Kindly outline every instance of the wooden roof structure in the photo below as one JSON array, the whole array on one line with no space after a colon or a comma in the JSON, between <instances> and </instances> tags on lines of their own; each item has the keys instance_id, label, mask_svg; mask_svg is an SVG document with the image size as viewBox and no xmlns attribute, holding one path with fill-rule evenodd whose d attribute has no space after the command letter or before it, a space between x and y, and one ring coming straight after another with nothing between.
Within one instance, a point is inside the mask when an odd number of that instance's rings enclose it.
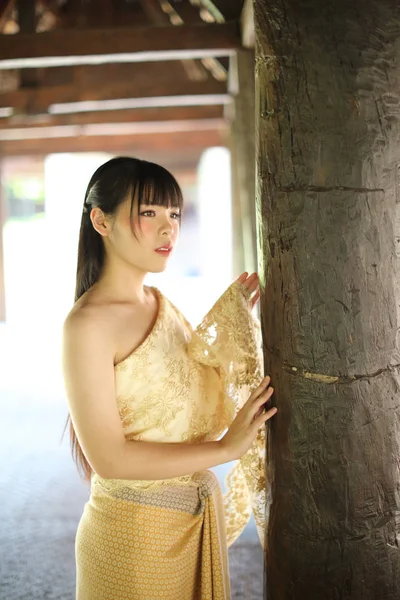
<instances>
[{"instance_id":1,"label":"wooden roof structure","mask_svg":"<svg viewBox=\"0 0 400 600\"><path fill-rule=\"evenodd\" d=\"M241 0L0 0L0 156L43 155L54 152L100 151L133 154L161 161L168 166L194 166L205 147L227 143L227 126L231 99L230 66L232 58L242 48L245 34L249 40L245 44L252 46L251 37L245 32L243 16L248 3Z\"/></svg>"}]
</instances>

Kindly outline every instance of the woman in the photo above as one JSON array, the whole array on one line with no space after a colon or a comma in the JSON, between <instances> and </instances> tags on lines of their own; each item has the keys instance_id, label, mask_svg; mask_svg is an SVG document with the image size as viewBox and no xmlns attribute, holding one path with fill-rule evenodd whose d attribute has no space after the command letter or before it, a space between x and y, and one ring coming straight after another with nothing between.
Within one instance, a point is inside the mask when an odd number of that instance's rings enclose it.
<instances>
[{"instance_id":1,"label":"woman","mask_svg":"<svg viewBox=\"0 0 400 600\"><path fill-rule=\"evenodd\" d=\"M174 177L160 165L128 157L117 157L102 165L92 176L85 195L80 232L75 303L63 326L63 370L71 420L70 427L72 450L79 468L91 483L91 493L78 526L76 538L77 600L201 600L230 599L227 547L239 536L249 517L252 504L261 531L265 481L263 469L264 424L277 410L263 411L273 392L269 378L262 380L258 328L251 311L259 295L257 276L244 274L230 286L194 331L178 309L156 288L143 285L147 272L163 272L178 238L183 201L181 191ZM224 499L216 477L208 468L240 458L230 476L230 491Z\"/></svg>"}]
</instances>

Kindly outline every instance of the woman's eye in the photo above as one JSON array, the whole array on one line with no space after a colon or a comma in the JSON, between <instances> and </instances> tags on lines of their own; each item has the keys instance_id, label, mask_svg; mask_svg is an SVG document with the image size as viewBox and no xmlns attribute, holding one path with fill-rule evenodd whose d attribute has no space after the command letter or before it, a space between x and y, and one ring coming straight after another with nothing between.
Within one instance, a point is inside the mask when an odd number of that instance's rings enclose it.
<instances>
[{"instance_id":1,"label":"woman's eye","mask_svg":"<svg viewBox=\"0 0 400 600\"><path fill-rule=\"evenodd\" d=\"M148 211L144 211L140 213L140 216L155 216L155 211L149 210ZM171 217L172 217L175 219L179 219L181 216L181 214L177 212L173 212L175 213L171 213Z\"/></svg>"}]
</instances>

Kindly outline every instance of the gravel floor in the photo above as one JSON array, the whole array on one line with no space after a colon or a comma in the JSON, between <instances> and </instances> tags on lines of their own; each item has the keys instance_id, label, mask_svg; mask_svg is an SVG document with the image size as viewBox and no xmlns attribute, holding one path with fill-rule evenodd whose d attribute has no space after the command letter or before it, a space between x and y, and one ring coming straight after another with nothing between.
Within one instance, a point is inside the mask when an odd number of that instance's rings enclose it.
<instances>
[{"instance_id":1,"label":"gravel floor","mask_svg":"<svg viewBox=\"0 0 400 600\"><path fill-rule=\"evenodd\" d=\"M0 389L0 600L73 600L75 582L74 541L76 529L84 504L88 496L88 488L80 480L70 457L67 436L61 441L61 436L66 416L66 407L63 400ZM262 551L255 532L254 524L250 524L241 537L231 548L229 555L232 586L232 599L262 600Z\"/></svg>"}]
</instances>

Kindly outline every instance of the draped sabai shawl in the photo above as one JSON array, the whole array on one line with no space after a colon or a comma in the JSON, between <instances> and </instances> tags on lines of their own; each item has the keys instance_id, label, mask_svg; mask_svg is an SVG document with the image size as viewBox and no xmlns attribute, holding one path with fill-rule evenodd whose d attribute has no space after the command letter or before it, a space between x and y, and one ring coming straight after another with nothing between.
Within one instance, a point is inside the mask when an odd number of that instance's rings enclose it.
<instances>
[{"instance_id":1,"label":"draped sabai shawl","mask_svg":"<svg viewBox=\"0 0 400 600\"><path fill-rule=\"evenodd\" d=\"M200 443L219 439L226 430L255 387L261 382L263 375L260 323L253 313L247 288L239 281L234 281L216 302L195 330L174 304L156 288L152 288L158 297L159 307L157 319L148 337L127 357L115 366L116 397L126 439L163 442ZM250 449L236 462L226 478L227 492L223 495L227 541L228 547L239 537L253 512L261 544L264 548L266 485L265 458L265 428L261 427ZM162 480L134 480L105 479L94 473L92 477L92 489L98 487L118 497L118 490L126 489L149 490L171 485L196 486L196 478L191 475Z\"/></svg>"}]
</instances>

